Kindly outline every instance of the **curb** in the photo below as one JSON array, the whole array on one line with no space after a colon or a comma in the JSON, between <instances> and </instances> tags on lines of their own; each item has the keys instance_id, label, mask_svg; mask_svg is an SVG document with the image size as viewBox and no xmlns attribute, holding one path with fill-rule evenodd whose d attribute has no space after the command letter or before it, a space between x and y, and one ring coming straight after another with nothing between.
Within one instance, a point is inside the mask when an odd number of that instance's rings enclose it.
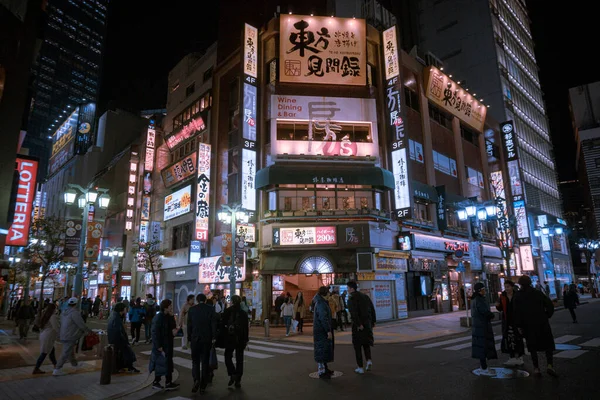
<instances>
[{"instance_id":1,"label":"curb","mask_svg":"<svg viewBox=\"0 0 600 400\"><path fill-rule=\"evenodd\" d=\"M146 379L143 383L132 389L122 393L116 394L112 396L107 398L107 400L114 400L121 399L125 397L130 396L143 390L150 387L154 379L154 373L149 373ZM173 382L176 382L179 377L179 371L174 367L173 374ZM165 391L160 392L153 392L149 395L141 398L151 397L155 393L161 393Z\"/></svg>"}]
</instances>

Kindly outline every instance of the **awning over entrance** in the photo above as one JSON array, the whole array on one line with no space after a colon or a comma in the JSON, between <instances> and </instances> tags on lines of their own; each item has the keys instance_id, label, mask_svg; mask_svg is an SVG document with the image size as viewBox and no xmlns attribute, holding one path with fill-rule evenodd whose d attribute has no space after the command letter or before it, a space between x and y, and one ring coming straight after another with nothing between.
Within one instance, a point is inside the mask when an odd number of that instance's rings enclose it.
<instances>
[{"instance_id":1,"label":"awning over entrance","mask_svg":"<svg viewBox=\"0 0 600 400\"><path fill-rule=\"evenodd\" d=\"M294 167L273 165L259 170L256 175L255 187L259 189L276 184L331 184L368 185L383 188L394 189L394 178L391 172L382 168L376 167L349 167L345 168L335 167L331 167L326 170L318 170L310 168L310 166L298 166Z\"/></svg>"},{"instance_id":2,"label":"awning over entrance","mask_svg":"<svg viewBox=\"0 0 600 400\"><path fill-rule=\"evenodd\" d=\"M438 202L438 196L437 192L435 188L426 184L417 181L411 180L411 187L413 192L413 196L430 202Z\"/></svg>"}]
</instances>

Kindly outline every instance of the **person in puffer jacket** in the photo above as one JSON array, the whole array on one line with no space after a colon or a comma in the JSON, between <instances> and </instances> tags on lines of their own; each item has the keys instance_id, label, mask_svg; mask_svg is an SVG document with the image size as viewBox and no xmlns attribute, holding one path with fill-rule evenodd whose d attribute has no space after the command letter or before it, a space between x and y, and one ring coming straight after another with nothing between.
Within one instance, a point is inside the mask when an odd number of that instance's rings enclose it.
<instances>
[{"instance_id":1,"label":"person in puffer jacket","mask_svg":"<svg viewBox=\"0 0 600 400\"><path fill-rule=\"evenodd\" d=\"M145 319L146 313L144 308L141 304L141 299L142 298L138 297L134 305L130 307L129 314L129 319L131 323L131 329L132 345L139 343L140 335L141 324Z\"/></svg>"},{"instance_id":2,"label":"person in puffer jacket","mask_svg":"<svg viewBox=\"0 0 600 400\"><path fill-rule=\"evenodd\" d=\"M59 359L53 372L54 376L66 375L62 368L68 358L75 368L78 364L75 356L75 352L77 341L85 335L92 332L86 325L77 306L78 300L77 298L73 297L68 300L68 309L61 314L60 340L63 345L61 357Z\"/></svg>"}]
</instances>

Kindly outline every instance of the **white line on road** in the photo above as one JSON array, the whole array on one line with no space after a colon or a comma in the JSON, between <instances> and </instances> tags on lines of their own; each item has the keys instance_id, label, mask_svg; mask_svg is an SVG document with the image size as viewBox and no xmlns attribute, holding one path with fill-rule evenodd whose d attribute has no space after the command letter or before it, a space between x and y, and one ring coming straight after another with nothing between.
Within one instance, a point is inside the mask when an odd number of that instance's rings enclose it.
<instances>
[{"instance_id":1,"label":"white line on road","mask_svg":"<svg viewBox=\"0 0 600 400\"><path fill-rule=\"evenodd\" d=\"M575 335L563 335L565 336L561 336L554 339L554 342L557 344L563 344L578 338L581 336Z\"/></svg>"},{"instance_id":2,"label":"white line on road","mask_svg":"<svg viewBox=\"0 0 600 400\"><path fill-rule=\"evenodd\" d=\"M555 354L554 357L555 358L573 359L589 351L587 350L568 350L566 351L562 351Z\"/></svg>"},{"instance_id":3,"label":"white line on road","mask_svg":"<svg viewBox=\"0 0 600 400\"><path fill-rule=\"evenodd\" d=\"M449 344L465 341L471 339L472 337L471 335L463 337L444 341L432 343L414 347L417 348L428 348L439 347L444 345Z\"/></svg>"},{"instance_id":4,"label":"white line on road","mask_svg":"<svg viewBox=\"0 0 600 400\"><path fill-rule=\"evenodd\" d=\"M280 347L299 350L306 350L313 351L314 349L313 347L294 345L282 344L270 342L262 341L250 340L249 344L253 344L266 345Z\"/></svg>"},{"instance_id":5,"label":"white line on road","mask_svg":"<svg viewBox=\"0 0 600 400\"><path fill-rule=\"evenodd\" d=\"M188 369L192 369L192 361L193 360L180 357L173 357L173 363L177 365Z\"/></svg>"},{"instance_id":6,"label":"white line on road","mask_svg":"<svg viewBox=\"0 0 600 400\"><path fill-rule=\"evenodd\" d=\"M588 347L599 347L600 345L600 338L595 338L586 342L579 344L579 346Z\"/></svg>"},{"instance_id":7,"label":"white line on road","mask_svg":"<svg viewBox=\"0 0 600 400\"><path fill-rule=\"evenodd\" d=\"M443 350L454 351L464 349L469 347L472 346L472 343L467 343L465 344L464 344L443 348ZM496 335L494 338L495 341L502 338L502 335Z\"/></svg>"},{"instance_id":8,"label":"white line on road","mask_svg":"<svg viewBox=\"0 0 600 400\"><path fill-rule=\"evenodd\" d=\"M299 352L295 351L289 350L275 348L265 347L262 346L252 345L251 348L253 350L267 351L268 352L283 354L295 354Z\"/></svg>"}]
</instances>

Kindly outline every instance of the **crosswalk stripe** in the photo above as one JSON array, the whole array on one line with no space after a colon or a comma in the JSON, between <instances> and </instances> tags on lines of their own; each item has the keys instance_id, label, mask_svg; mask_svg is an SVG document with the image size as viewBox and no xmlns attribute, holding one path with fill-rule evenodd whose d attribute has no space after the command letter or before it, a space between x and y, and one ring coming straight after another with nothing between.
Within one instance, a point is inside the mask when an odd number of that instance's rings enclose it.
<instances>
[{"instance_id":1,"label":"crosswalk stripe","mask_svg":"<svg viewBox=\"0 0 600 400\"><path fill-rule=\"evenodd\" d=\"M181 366L188 369L192 369L192 360L180 357L173 357L173 363L179 366Z\"/></svg>"},{"instance_id":2,"label":"crosswalk stripe","mask_svg":"<svg viewBox=\"0 0 600 400\"><path fill-rule=\"evenodd\" d=\"M468 340L472 338L472 336L466 336L464 337L458 338L444 341L440 342L437 342L419 346L414 347L416 348L428 348L439 347L447 344L451 344Z\"/></svg>"},{"instance_id":3,"label":"crosswalk stripe","mask_svg":"<svg viewBox=\"0 0 600 400\"><path fill-rule=\"evenodd\" d=\"M253 340L250 340L250 344L268 345L271 346L286 348L298 350L306 350L313 351L314 349L313 347L294 345L282 344L270 342Z\"/></svg>"},{"instance_id":4,"label":"crosswalk stripe","mask_svg":"<svg viewBox=\"0 0 600 400\"><path fill-rule=\"evenodd\" d=\"M290 350L266 347L254 345L253 346L252 344L251 349L256 350L258 350L270 352L282 354L295 354L299 352Z\"/></svg>"},{"instance_id":5,"label":"crosswalk stripe","mask_svg":"<svg viewBox=\"0 0 600 400\"><path fill-rule=\"evenodd\" d=\"M464 343L466 344L462 344L449 347L443 348L443 350L454 351L464 349L472 346L472 343ZM502 338L502 335L496 335L494 338L495 341Z\"/></svg>"},{"instance_id":6,"label":"crosswalk stripe","mask_svg":"<svg viewBox=\"0 0 600 400\"><path fill-rule=\"evenodd\" d=\"M588 352L588 350L565 350L567 351L562 351L555 354L554 357L555 358L573 359L583 354Z\"/></svg>"},{"instance_id":7,"label":"crosswalk stripe","mask_svg":"<svg viewBox=\"0 0 600 400\"><path fill-rule=\"evenodd\" d=\"M563 335L565 336L561 336L554 339L554 342L557 344L563 344L578 338L581 336L575 335Z\"/></svg>"},{"instance_id":8,"label":"crosswalk stripe","mask_svg":"<svg viewBox=\"0 0 600 400\"><path fill-rule=\"evenodd\" d=\"M580 346L587 347L599 347L600 345L600 338L595 338L586 342L579 344Z\"/></svg>"}]
</instances>

